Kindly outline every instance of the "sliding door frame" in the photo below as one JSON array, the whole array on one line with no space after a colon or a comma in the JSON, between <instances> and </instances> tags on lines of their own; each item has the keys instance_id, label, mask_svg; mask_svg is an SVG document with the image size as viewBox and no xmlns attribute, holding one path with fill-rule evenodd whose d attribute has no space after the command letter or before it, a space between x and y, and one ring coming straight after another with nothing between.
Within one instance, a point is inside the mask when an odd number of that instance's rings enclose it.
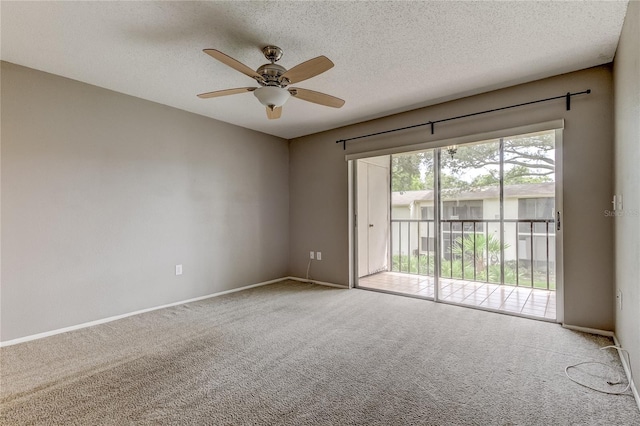
<instances>
[{"instance_id":1,"label":"sliding door frame","mask_svg":"<svg viewBox=\"0 0 640 426\"><path fill-rule=\"evenodd\" d=\"M555 233L556 271L556 322L564 324L564 283L563 234L564 225L563 220L564 213L563 206L563 128L555 128L555 135L555 207L556 229Z\"/></svg>"},{"instance_id":2,"label":"sliding door frame","mask_svg":"<svg viewBox=\"0 0 640 426\"><path fill-rule=\"evenodd\" d=\"M441 235L440 206L441 183L439 177L441 162L441 148L451 145L462 145L494 139L500 139L500 214L501 242L504 238L503 159L503 138L518 135L546 131L555 131L555 194L556 232L555 236L556 260L556 323L564 323L563 258L563 240L562 236L564 225L562 221L563 213L562 168L562 133L564 126L564 119L505 129L479 134L462 136L454 138L377 150L365 151L345 155L348 167L349 210L348 214L349 232L349 288L357 287L358 277L357 263L358 255L357 239L358 223L356 206L357 200L357 160L372 157L429 150L433 150L435 167L438 172L434 174L434 187L436 188L434 200L434 219L436 235ZM440 255L434 258L436 272L434 276L434 302L452 304L499 313L505 312L476 306L464 305L441 300L439 298ZM441 246L441 238L435 238L435 252L440 254ZM501 269L504 268L504 253L501 249ZM501 281L504 281L504 272L501 272ZM528 316L518 314L514 316Z\"/></svg>"},{"instance_id":3,"label":"sliding door frame","mask_svg":"<svg viewBox=\"0 0 640 426\"><path fill-rule=\"evenodd\" d=\"M442 241L441 210L440 206L441 202L441 182L440 178L441 160L441 148L437 148L433 150L434 160L434 195L433 199L434 207L434 247L436 255L434 257L434 301L440 302L439 296L440 290L440 276L442 256Z\"/></svg>"}]
</instances>

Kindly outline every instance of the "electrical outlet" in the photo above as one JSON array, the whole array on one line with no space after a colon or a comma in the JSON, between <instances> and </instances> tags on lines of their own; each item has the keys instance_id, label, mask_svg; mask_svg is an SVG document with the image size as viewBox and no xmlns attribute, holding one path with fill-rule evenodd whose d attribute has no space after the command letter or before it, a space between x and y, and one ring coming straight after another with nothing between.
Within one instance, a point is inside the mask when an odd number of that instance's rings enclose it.
<instances>
[{"instance_id":1,"label":"electrical outlet","mask_svg":"<svg viewBox=\"0 0 640 426\"><path fill-rule=\"evenodd\" d=\"M618 290L617 295L617 299L618 305L620 312L622 309L622 291L620 290Z\"/></svg>"},{"instance_id":2,"label":"electrical outlet","mask_svg":"<svg viewBox=\"0 0 640 426\"><path fill-rule=\"evenodd\" d=\"M183 267L182 264L180 264L175 266L175 276L182 275L183 271Z\"/></svg>"},{"instance_id":3,"label":"electrical outlet","mask_svg":"<svg viewBox=\"0 0 640 426\"><path fill-rule=\"evenodd\" d=\"M316 254L316 259L319 261L323 260L322 259L322 254L319 250Z\"/></svg>"},{"instance_id":4,"label":"electrical outlet","mask_svg":"<svg viewBox=\"0 0 640 426\"><path fill-rule=\"evenodd\" d=\"M310 258L312 261L315 257L315 255L314 251L310 251Z\"/></svg>"}]
</instances>

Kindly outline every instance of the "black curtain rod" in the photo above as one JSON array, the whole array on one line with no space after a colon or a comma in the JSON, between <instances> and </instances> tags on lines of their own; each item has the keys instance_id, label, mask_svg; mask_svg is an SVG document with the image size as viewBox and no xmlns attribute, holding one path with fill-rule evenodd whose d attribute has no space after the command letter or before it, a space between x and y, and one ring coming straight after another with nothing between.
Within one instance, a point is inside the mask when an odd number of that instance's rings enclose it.
<instances>
[{"instance_id":1,"label":"black curtain rod","mask_svg":"<svg viewBox=\"0 0 640 426\"><path fill-rule=\"evenodd\" d=\"M565 98L567 111L571 109L571 97L584 94L590 94L592 90L588 89L584 91L573 93L568 92L564 95L557 96L508 106L479 112L462 115L423 123L399 128L383 131L365 135L338 140L335 143L343 143L343 150L346 150L346 142L358 139L366 138L379 135L400 131L418 127L430 125L431 127L431 134L434 134L435 129L434 124L449 121L493 112L544 102Z\"/></svg>"}]
</instances>

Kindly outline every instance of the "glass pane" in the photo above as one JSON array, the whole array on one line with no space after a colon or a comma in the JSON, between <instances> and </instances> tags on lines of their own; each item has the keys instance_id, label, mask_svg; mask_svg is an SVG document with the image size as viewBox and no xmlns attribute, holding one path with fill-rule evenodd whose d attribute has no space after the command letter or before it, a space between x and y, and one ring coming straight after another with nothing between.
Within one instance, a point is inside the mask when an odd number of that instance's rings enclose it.
<instances>
[{"instance_id":1,"label":"glass pane","mask_svg":"<svg viewBox=\"0 0 640 426\"><path fill-rule=\"evenodd\" d=\"M441 262L440 299L462 302L464 294L460 288L467 282L486 282L499 284L501 280L500 219L500 161L500 140L491 140L483 142L454 147L449 147L441 149L441 170L440 175L441 197L441 239L442 243Z\"/></svg>"},{"instance_id":2,"label":"glass pane","mask_svg":"<svg viewBox=\"0 0 640 426\"><path fill-rule=\"evenodd\" d=\"M392 192L391 196L392 242L392 271L432 277L434 273L435 238L434 211L434 154L433 150L391 155L391 182ZM433 297L433 280L428 280L430 287L425 283L424 296Z\"/></svg>"},{"instance_id":3,"label":"glass pane","mask_svg":"<svg viewBox=\"0 0 640 426\"><path fill-rule=\"evenodd\" d=\"M505 241L510 247L505 252L505 274L511 281L515 280L519 286L555 289L555 228L554 224L555 202L555 132L551 131L504 138L504 187Z\"/></svg>"}]
</instances>

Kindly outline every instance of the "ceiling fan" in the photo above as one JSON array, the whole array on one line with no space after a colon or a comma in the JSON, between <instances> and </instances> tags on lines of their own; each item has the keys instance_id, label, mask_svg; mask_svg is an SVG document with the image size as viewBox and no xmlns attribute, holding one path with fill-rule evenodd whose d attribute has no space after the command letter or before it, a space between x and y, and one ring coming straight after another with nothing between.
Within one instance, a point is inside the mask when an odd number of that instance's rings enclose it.
<instances>
[{"instance_id":1,"label":"ceiling fan","mask_svg":"<svg viewBox=\"0 0 640 426\"><path fill-rule=\"evenodd\" d=\"M295 66L289 70L275 63L282 57L283 53L282 49L276 46L265 46L262 51L269 63L261 66L255 71L238 61L215 49L204 49L204 52L226 65L256 80L260 87L246 87L229 89L199 94L197 96L204 99L249 92L253 92L256 97L266 108L267 116L270 120L280 118L283 106L290 96L306 101L335 108L343 107L345 101L333 96L311 90L287 86L309 79L328 70L334 66L333 62L324 56L314 58Z\"/></svg>"}]
</instances>

